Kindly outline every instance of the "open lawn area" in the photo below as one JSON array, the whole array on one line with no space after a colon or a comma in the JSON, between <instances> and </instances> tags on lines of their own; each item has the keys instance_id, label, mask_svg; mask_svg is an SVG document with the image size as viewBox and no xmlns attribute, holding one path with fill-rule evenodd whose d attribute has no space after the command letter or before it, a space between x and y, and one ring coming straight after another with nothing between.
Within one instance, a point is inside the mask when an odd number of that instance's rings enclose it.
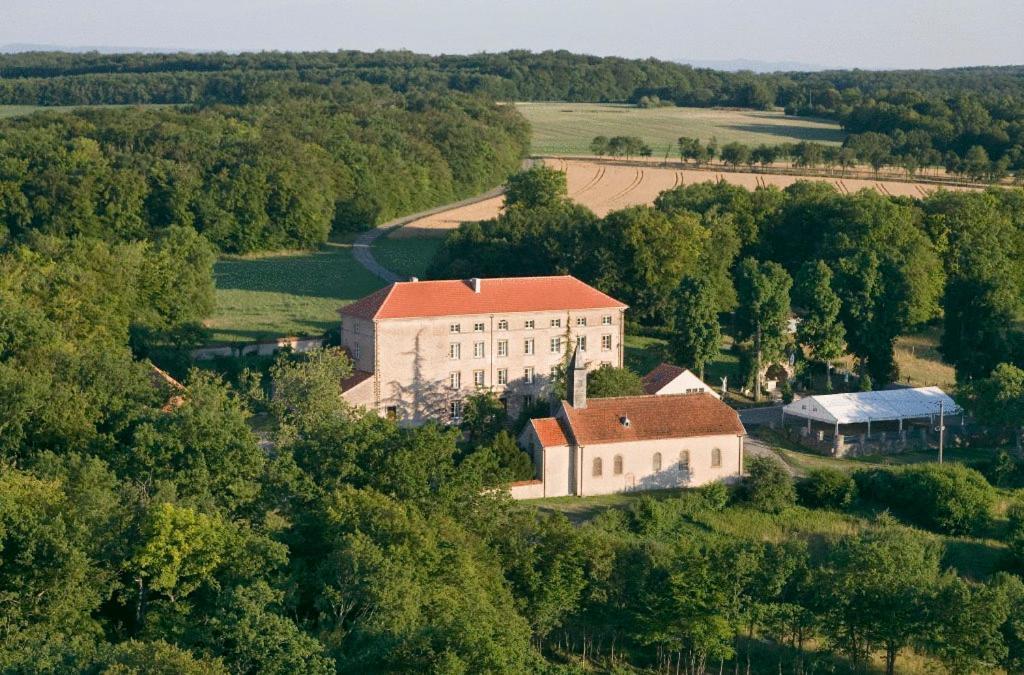
<instances>
[{"instance_id":1,"label":"open lawn area","mask_svg":"<svg viewBox=\"0 0 1024 675\"><path fill-rule=\"evenodd\" d=\"M377 239L373 246L373 254L377 261L385 267L405 277L413 276L422 277L429 265L433 257L443 242L443 238L431 237L398 237L390 236L396 232L394 231Z\"/></svg>"},{"instance_id":2,"label":"open lawn area","mask_svg":"<svg viewBox=\"0 0 1024 675\"><path fill-rule=\"evenodd\" d=\"M643 376L662 362L674 362L667 352L667 340L659 338L627 334L624 341L625 349L624 360L626 366ZM739 356L732 351L722 350L714 361L707 365L705 372L705 381L717 389L721 386L721 377L729 377L730 387L740 384L740 369ZM726 344L730 342L732 338L726 338Z\"/></svg>"},{"instance_id":3,"label":"open lawn area","mask_svg":"<svg viewBox=\"0 0 1024 675\"><path fill-rule=\"evenodd\" d=\"M594 104L586 103L516 103L517 109L528 119L532 127L532 153L537 154L590 154L589 145L594 136L637 135L653 147L655 156L664 157L667 148L671 157L676 157L676 139L681 136L695 137L707 141L714 137L722 144L735 141L751 145L806 141L834 144L841 143L844 136L838 124L821 120L787 117L780 111L766 111L665 107L646 109L624 104Z\"/></svg>"},{"instance_id":4,"label":"open lawn area","mask_svg":"<svg viewBox=\"0 0 1024 675\"><path fill-rule=\"evenodd\" d=\"M213 332L213 343L246 342L292 335L316 335L338 325L337 309L385 285L382 281L358 264L352 256L350 243L331 242L314 252L296 252L222 259L215 265L216 291L216 306L214 314L206 323Z\"/></svg>"},{"instance_id":5,"label":"open lawn area","mask_svg":"<svg viewBox=\"0 0 1024 675\"><path fill-rule=\"evenodd\" d=\"M216 292L216 310L206 324L213 332L211 343L249 342L285 336L317 335L337 326L339 308L383 286L384 282L359 265L352 256L351 236L325 244L320 250L222 258L215 266ZM382 236L373 246L374 255L386 267L406 276L421 276L442 240L426 238L396 239Z\"/></svg>"},{"instance_id":6,"label":"open lawn area","mask_svg":"<svg viewBox=\"0 0 1024 675\"><path fill-rule=\"evenodd\" d=\"M23 105L0 105L0 118L12 117L29 114L46 108L41 106ZM63 107L55 107L56 110L67 109Z\"/></svg>"}]
</instances>

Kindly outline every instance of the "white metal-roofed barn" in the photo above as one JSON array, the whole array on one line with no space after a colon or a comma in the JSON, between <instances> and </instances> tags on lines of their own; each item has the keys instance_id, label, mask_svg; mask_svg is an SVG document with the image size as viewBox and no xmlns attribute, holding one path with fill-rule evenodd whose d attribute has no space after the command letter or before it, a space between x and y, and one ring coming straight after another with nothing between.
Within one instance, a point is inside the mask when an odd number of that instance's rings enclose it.
<instances>
[{"instance_id":1,"label":"white metal-roofed barn","mask_svg":"<svg viewBox=\"0 0 1024 675\"><path fill-rule=\"evenodd\" d=\"M871 437L871 423L896 422L898 430L902 433L904 421L917 420L930 420L942 413L946 415L957 415L963 412L953 399L937 387L922 387L864 392L810 396L795 401L783 407L783 422L794 417L806 421L806 433L811 434L813 422L831 427L834 435L836 454L840 454L845 439L840 435L841 427L857 425L866 427L867 436ZM858 435L864 433L862 428L852 432Z\"/></svg>"}]
</instances>

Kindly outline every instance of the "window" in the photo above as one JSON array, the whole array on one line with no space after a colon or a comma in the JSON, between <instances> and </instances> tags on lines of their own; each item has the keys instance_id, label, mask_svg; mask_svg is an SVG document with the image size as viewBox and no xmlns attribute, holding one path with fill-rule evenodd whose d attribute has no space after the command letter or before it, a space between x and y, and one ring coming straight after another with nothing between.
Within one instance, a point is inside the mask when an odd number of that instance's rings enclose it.
<instances>
[{"instance_id":1,"label":"window","mask_svg":"<svg viewBox=\"0 0 1024 675\"><path fill-rule=\"evenodd\" d=\"M613 461L613 475L621 475L623 471L623 459L621 455L615 455Z\"/></svg>"},{"instance_id":2,"label":"window","mask_svg":"<svg viewBox=\"0 0 1024 675\"><path fill-rule=\"evenodd\" d=\"M602 477L602 459L598 457L593 459L592 469L592 473L593 477Z\"/></svg>"},{"instance_id":3,"label":"window","mask_svg":"<svg viewBox=\"0 0 1024 675\"><path fill-rule=\"evenodd\" d=\"M529 329L533 329L535 326L535 321L533 320L526 320L524 324L524 328Z\"/></svg>"},{"instance_id":4,"label":"window","mask_svg":"<svg viewBox=\"0 0 1024 675\"><path fill-rule=\"evenodd\" d=\"M497 343L497 357L504 357L508 356L508 340L499 340Z\"/></svg>"},{"instance_id":5,"label":"window","mask_svg":"<svg viewBox=\"0 0 1024 675\"><path fill-rule=\"evenodd\" d=\"M474 370L473 375L474 387L483 387L485 383L485 375L484 370Z\"/></svg>"},{"instance_id":6,"label":"window","mask_svg":"<svg viewBox=\"0 0 1024 675\"><path fill-rule=\"evenodd\" d=\"M609 334L601 336L601 349L604 351L608 351L612 349L612 336Z\"/></svg>"},{"instance_id":7,"label":"window","mask_svg":"<svg viewBox=\"0 0 1024 675\"><path fill-rule=\"evenodd\" d=\"M602 325L603 325L607 326L612 325L612 316L610 315L606 315L602 317Z\"/></svg>"},{"instance_id":8,"label":"window","mask_svg":"<svg viewBox=\"0 0 1024 675\"><path fill-rule=\"evenodd\" d=\"M485 343L482 341L474 342L473 353L474 358L483 358L485 355Z\"/></svg>"},{"instance_id":9,"label":"window","mask_svg":"<svg viewBox=\"0 0 1024 675\"><path fill-rule=\"evenodd\" d=\"M721 467L722 463L722 459L721 450L718 448L713 448L711 456L711 467Z\"/></svg>"},{"instance_id":10,"label":"window","mask_svg":"<svg viewBox=\"0 0 1024 675\"><path fill-rule=\"evenodd\" d=\"M450 387L453 389L459 389L461 386L461 374L458 370L450 373L449 379Z\"/></svg>"},{"instance_id":11,"label":"window","mask_svg":"<svg viewBox=\"0 0 1024 675\"><path fill-rule=\"evenodd\" d=\"M533 404L534 398L532 395L523 395L522 400L522 404L524 408L531 406Z\"/></svg>"},{"instance_id":12,"label":"window","mask_svg":"<svg viewBox=\"0 0 1024 675\"><path fill-rule=\"evenodd\" d=\"M681 450L679 456L679 471L688 473L690 469L690 452L687 450Z\"/></svg>"},{"instance_id":13,"label":"window","mask_svg":"<svg viewBox=\"0 0 1024 675\"><path fill-rule=\"evenodd\" d=\"M552 380L555 380L558 376L560 367L557 365L550 367L549 375Z\"/></svg>"},{"instance_id":14,"label":"window","mask_svg":"<svg viewBox=\"0 0 1024 675\"><path fill-rule=\"evenodd\" d=\"M508 383L507 369L497 369L497 384L504 385Z\"/></svg>"},{"instance_id":15,"label":"window","mask_svg":"<svg viewBox=\"0 0 1024 675\"><path fill-rule=\"evenodd\" d=\"M385 410L386 412L386 418L390 420L397 420L397 406L387 406Z\"/></svg>"},{"instance_id":16,"label":"window","mask_svg":"<svg viewBox=\"0 0 1024 675\"><path fill-rule=\"evenodd\" d=\"M459 359L461 356L461 345L458 343L451 343L449 349L449 359Z\"/></svg>"},{"instance_id":17,"label":"window","mask_svg":"<svg viewBox=\"0 0 1024 675\"><path fill-rule=\"evenodd\" d=\"M662 456L660 452L656 452L653 456L652 461L652 467L653 471L660 471L662 467Z\"/></svg>"},{"instance_id":18,"label":"window","mask_svg":"<svg viewBox=\"0 0 1024 675\"><path fill-rule=\"evenodd\" d=\"M587 344L586 336L577 336L576 343L578 351L586 352L586 342Z\"/></svg>"},{"instance_id":19,"label":"window","mask_svg":"<svg viewBox=\"0 0 1024 675\"><path fill-rule=\"evenodd\" d=\"M562 319L559 318L555 319L551 319L550 322L550 326L553 327L561 327L561 320Z\"/></svg>"},{"instance_id":20,"label":"window","mask_svg":"<svg viewBox=\"0 0 1024 675\"><path fill-rule=\"evenodd\" d=\"M461 325L457 323L453 324L450 324L450 325L449 329L450 333L460 333L461 331Z\"/></svg>"},{"instance_id":21,"label":"window","mask_svg":"<svg viewBox=\"0 0 1024 675\"><path fill-rule=\"evenodd\" d=\"M553 353L561 353L562 349L562 341L561 337L555 337L550 339L550 351Z\"/></svg>"},{"instance_id":22,"label":"window","mask_svg":"<svg viewBox=\"0 0 1024 675\"><path fill-rule=\"evenodd\" d=\"M533 338L529 338L524 340L524 354L531 355L535 353L535 342Z\"/></svg>"},{"instance_id":23,"label":"window","mask_svg":"<svg viewBox=\"0 0 1024 675\"><path fill-rule=\"evenodd\" d=\"M361 353L361 348L360 344L357 343L354 348L354 360L359 360Z\"/></svg>"},{"instance_id":24,"label":"window","mask_svg":"<svg viewBox=\"0 0 1024 675\"><path fill-rule=\"evenodd\" d=\"M534 380L534 367L528 367L524 369L524 379L527 384L533 384Z\"/></svg>"},{"instance_id":25,"label":"window","mask_svg":"<svg viewBox=\"0 0 1024 675\"><path fill-rule=\"evenodd\" d=\"M507 330L508 328L508 321L503 319L498 321L497 328L500 330Z\"/></svg>"},{"instance_id":26,"label":"window","mask_svg":"<svg viewBox=\"0 0 1024 675\"><path fill-rule=\"evenodd\" d=\"M485 329L485 324L483 323L474 323L474 332L483 332Z\"/></svg>"},{"instance_id":27,"label":"window","mask_svg":"<svg viewBox=\"0 0 1024 675\"><path fill-rule=\"evenodd\" d=\"M461 420L462 405L460 400L454 400L449 403L449 413L450 417L453 422L457 422Z\"/></svg>"}]
</instances>

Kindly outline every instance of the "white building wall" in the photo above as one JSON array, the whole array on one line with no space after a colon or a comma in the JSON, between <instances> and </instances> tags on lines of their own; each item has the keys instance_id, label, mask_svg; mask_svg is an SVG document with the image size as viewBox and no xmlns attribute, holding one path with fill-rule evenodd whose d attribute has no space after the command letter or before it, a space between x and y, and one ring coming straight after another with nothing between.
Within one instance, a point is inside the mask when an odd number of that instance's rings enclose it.
<instances>
[{"instance_id":1,"label":"white building wall","mask_svg":"<svg viewBox=\"0 0 1024 675\"><path fill-rule=\"evenodd\" d=\"M704 392L708 393L720 399L720 395L694 374L687 370L665 385L662 389L657 392L657 395L665 395Z\"/></svg>"},{"instance_id":2,"label":"white building wall","mask_svg":"<svg viewBox=\"0 0 1024 675\"><path fill-rule=\"evenodd\" d=\"M587 496L637 490L646 490L682 487L695 487L718 480L732 481L740 477L742 465L742 437L730 435L677 439L666 439L584 446L581 451L580 496ZM689 472L680 472L680 453L689 450ZM721 467L712 467L712 450L717 447L721 450ZM621 455L623 461L622 474L615 474L615 455ZM601 458L601 476L593 476L594 458ZM654 453L661 453L661 471L654 471Z\"/></svg>"},{"instance_id":3,"label":"white building wall","mask_svg":"<svg viewBox=\"0 0 1024 675\"><path fill-rule=\"evenodd\" d=\"M483 388L508 399L510 414L517 414L526 395L536 398L545 393L549 385L552 368L560 365L569 347L565 339L567 322L574 345L577 336L586 336L585 358L592 369L605 363L622 366L622 309L598 309L583 311L562 311L383 320L376 322L376 341L367 335L365 321L344 318L341 343L353 350L358 344L361 355L376 348L376 367L364 367L362 359L357 361L357 368L376 372L378 392L377 411L383 416L390 406L396 408L397 417L406 423L419 424L431 418L446 419L451 401L461 400L478 389L474 383L475 371L483 371ZM454 391L450 385L451 372L459 372L460 388ZM459 358L451 359L449 350L452 343L461 345ZM474 356L474 344L484 342L484 356ZM561 338L561 351L551 352L552 338ZM533 368L534 382L530 384L525 381L526 367ZM499 356L499 341L508 343L507 356ZM498 384L499 369L507 372L507 384ZM527 354L525 342L533 339L533 354ZM451 324L459 324L459 333L450 332ZM611 344L606 348L601 345L605 335ZM484 325L484 331L473 330L478 322ZM586 326L576 325L579 318L586 319ZM508 322L507 329L498 328L503 320ZM526 328L526 321L533 321L534 328ZM560 326L551 326L552 319L560 321ZM610 318L610 325L603 324L606 317Z\"/></svg>"}]
</instances>

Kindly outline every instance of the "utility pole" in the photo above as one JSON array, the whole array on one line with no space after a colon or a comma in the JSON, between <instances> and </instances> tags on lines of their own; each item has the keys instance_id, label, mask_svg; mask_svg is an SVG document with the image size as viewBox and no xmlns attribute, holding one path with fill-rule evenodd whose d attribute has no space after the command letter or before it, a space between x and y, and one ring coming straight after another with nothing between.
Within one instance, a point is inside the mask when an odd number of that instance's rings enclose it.
<instances>
[{"instance_id":1,"label":"utility pole","mask_svg":"<svg viewBox=\"0 0 1024 675\"><path fill-rule=\"evenodd\" d=\"M939 401L939 425L938 429L939 433L938 458L939 465L943 463L944 435L944 401Z\"/></svg>"}]
</instances>

